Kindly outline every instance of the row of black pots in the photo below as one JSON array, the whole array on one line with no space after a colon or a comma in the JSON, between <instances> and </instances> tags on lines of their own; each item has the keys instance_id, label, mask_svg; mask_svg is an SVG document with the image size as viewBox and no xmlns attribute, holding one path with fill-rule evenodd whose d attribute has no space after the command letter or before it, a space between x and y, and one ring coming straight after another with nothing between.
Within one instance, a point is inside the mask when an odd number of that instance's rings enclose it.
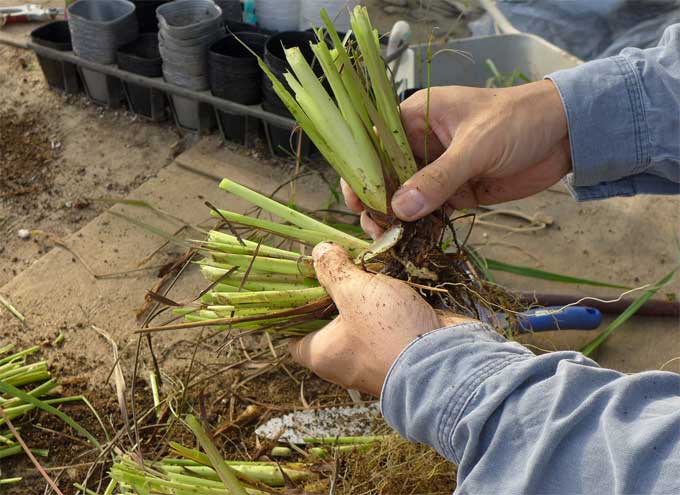
<instances>
[{"instance_id":1,"label":"row of black pots","mask_svg":"<svg viewBox=\"0 0 680 495\"><path fill-rule=\"evenodd\" d=\"M252 31L229 35L210 46L209 60L211 91L215 96L246 105L262 104L264 109L275 114L290 117L289 113L273 90L273 86L260 69L256 58L250 50L264 59L272 72L285 83L283 72L289 69L283 53L283 47L299 46L309 61L314 59L308 42L313 40L313 34L306 32L287 32L268 37L264 34ZM115 106L125 98L132 111L159 122L167 117L167 98L162 91L135 84L124 82L117 78L94 72L101 77L101 90L109 94L106 100L92 98L97 92L92 83L84 85L89 97L100 103ZM154 32L141 35L136 41L120 48L117 54L117 63L121 69L147 77L162 77L162 71L157 36ZM73 64L39 56L41 67L50 86L68 93L80 92L82 88L77 67ZM219 126L226 139L244 142L255 132L261 132L259 120L217 110L216 114ZM32 36L34 43L64 51L71 50L69 29L66 21L56 21L33 31ZM274 151L290 150L290 130L267 126L266 134ZM304 141L302 151L307 155L312 149L311 143ZM183 101L170 102L175 114ZM203 115L200 120L205 128L211 119ZM212 107L203 104L200 111L212 113ZM242 28L237 24L231 24L230 29Z\"/></svg>"}]
</instances>

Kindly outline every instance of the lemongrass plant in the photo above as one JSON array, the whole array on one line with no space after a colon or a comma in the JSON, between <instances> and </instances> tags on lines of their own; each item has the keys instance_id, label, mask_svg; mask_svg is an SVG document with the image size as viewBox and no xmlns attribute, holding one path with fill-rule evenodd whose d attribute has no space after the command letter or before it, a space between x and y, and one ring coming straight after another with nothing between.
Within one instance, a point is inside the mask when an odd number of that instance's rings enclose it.
<instances>
[{"instance_id":1,"label":"lemongrass plant","mask_svg":"<svg viewBox=\"0 0 680 495\"><path fill-rule=\"evenodd\" d=\"M285 48L285 55L291 70L283 74L287 84L275 77L263 61L259 61L262 70L272 81L275 92L328 162L354 190L376 220L389 230L381 240L373 244L321 222L228 179L221 181L220 188L245 200L278 218L275 222L215 208L211 214L229 226L230 234L215 229L198 245L205 258L198 262L202 272L212 285L201 296L200 303L177 309L175 313L183 316L188 322L162 327L166 329L184 328L206 324L247 331L261 329L293 335L318 329L336 314L332 303L316 280L311 257L235 235L234 225L269 236L274 236L311 246L328 240L343 247L367 269L412 282L430 302L446 307L456 304L474 313L483 302L473 300L470 294L478 294L484 302L493 298L478 281L463 249L453 256L443 252L441 241L447 219L440 211L417 222L402 225L392 216L389 205L392 193L418 169L401 120L397 95L388 75L387 67L381 56L378 32L372 27L366 7L358 6L351 11L351 34L341 40L326 11L320 12L326 29L316 29L317 41L310 44L324 77L319 79L299 48ZM474 283L475 291L467 292L461 286Z\"/></svg>"}]
</instances>

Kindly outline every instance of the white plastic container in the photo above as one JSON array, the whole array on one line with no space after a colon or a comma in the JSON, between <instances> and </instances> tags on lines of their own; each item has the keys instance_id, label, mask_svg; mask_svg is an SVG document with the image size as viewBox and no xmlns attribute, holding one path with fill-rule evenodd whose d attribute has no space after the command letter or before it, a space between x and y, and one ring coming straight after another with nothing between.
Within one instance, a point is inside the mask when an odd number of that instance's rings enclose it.
<instances>
[{"instance_id":1,"label":"white plastic container","mask_svg":"<svg viewBox=\"0 0 680 495\"><path fill-rule=\"evenodd\" d=\"M360 2L357 0L301 0L299 27L300 30L306 30L310 28L324 26L319 14L322 8L326 9L337 31L346 32L350 29L350 19L349 12Z\"/></svg>"},{"instance_id":2,"label":"white plastic container","mask_svg":"<svg viewBox=\"0 0 680 495\"><path fill-rule=\"evenodd\" d=\"M255 12L259 26L263 29L270 31L288 31L298 29L300 10L302 0L255 0Z\"/></svg>"},{"instance_id":3,"label":"white plastic container","mask_svg":"<svg viewBox=\"0 0 680 495\"><path fill-rule=\"evenodd\" d=\"M558 70L571 68L583 63L580 59L534 34L517 33L451 40L444 46L434 46L432 51L446 50L437 55L431 69L431 86L457 85L483 87L491 75L485 63L487 59L492 60L500 72L510 74L517 69L533 81L542 79L545 75ZM417 45L412 47L415 57L415 87L424 87L427 80L427 45Z\"/></svg>"}]
</instances>

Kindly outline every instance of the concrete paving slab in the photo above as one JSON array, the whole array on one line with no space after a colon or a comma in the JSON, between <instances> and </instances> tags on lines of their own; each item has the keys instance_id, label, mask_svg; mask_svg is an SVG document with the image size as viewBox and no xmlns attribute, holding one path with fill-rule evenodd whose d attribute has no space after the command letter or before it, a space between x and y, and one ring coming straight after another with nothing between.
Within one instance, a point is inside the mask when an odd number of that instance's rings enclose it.
<instances>
[{"instance_id":1,"label":"concrete paving slab","mask_svg":"<svg viewBox=\"0 0 680 495\"><path fill-rule=\"evenodd\" d=\"M533 198L505 206L532 214L539 211L554 218L554 224L548 229L530 234L510 234L481 226L471 239L485 254L506 261L574 275L638 286L659 280L678 259L677 248L673 240L677 232L678 199L644 197L580 204L560 192L546 192ZM55 249L1 289L28 318L29 328L21 334L27 343L54 338L60 329L67 335L64 350L54 354L56 359L81 359L84 372L91 373L93 379L105 377L111 362L109 347L88 328L92 323L109 331L123 348L135 342L133 332L138 328L134 316L147 290L157 282L155 272L145 272L118 279L97 280L67 251ZM195 225L209 218L205 201L236 211L245 211L247 205L217 189L217 178L228 177L267 193L289 178L289 172L228 152L214 139L205 139L128 197L142 199ZM163 244L156 236L112 215L104 214L65 241L97 274L134 269L143 258ZM596 356L603 365L630 372L659 368L667 361L680 355L680 333L677 319L671 318L634 318L612 337ZM564 286L500 274L498 279L514 288L615 296L618 291ZM578 348L595 334L586 332L564 332L529 339L533 345L546 349ZM328 189L320 179L308 178L297 185L297 199L302 206L314 207L328 198ZM171 232L179 226L146 210L118 205L112 209ZM191 268L171 295L176 300L188 300L205 285L196 270ZM167 357L170 349L187 334L174 333L155 337L158 353ZM163 252L159 259L162 263L183 250L174 248ZM678 292L680 283L677 279L662 292ZM9 331L0 324L0 335L10 335ZM680 367L676 361L668 369L677 371Z\"/></svg>"},{"instance_id":2,"label":"concrete paving slab","mask_svg":"<svg viewBox=\"0 0 680 495\"><path fill-rule=\"evenodd\" d=\"M19 333L20 344L32 344L46 340L51 341L62 330L66 338L63 348L49 356L55 365L61 360L76 360L82 364L82 372L91 376L92 380L105 378L111 366L110 347L90 329L93 324L109 332L122 348L128 349L123 358L130 359L136 338L133 333L138 327L134 315L142 303L146 292L158 281L155 270L133 274L123 278L95 279L71 252L56 247L0 290L27 317L28 327ZM203 203L209 201L218 206L240 212L248 208L247 204L218 189L216 178L227 177L264 192L269 193L288 179L288 172L235 154L220 146L215 139L206 139L187 152L131 194L129 198L143 200L192 224L198 224L209 219L209 210ZM97 274L117 272L138 268L138 262L165 243L162 239L120 218L105 213L63 241ZM119 212L172 233L178 229L179 223L164 219L146 209L118 205L111 207L111 212ZM190 268L169 296L177 300L190 300L206 285L195 268ZM319 204L325 199L323 182L308 177L306 182L297 185L301 206ZM179 341L187 337L187 331L154 337L159 355L163 356ZM3 312L0 316L0 342L10 336L16 341L16 322ZM182 248L165 249L150 265L164 263L183 252ZM284 200L289 188L282 189L280 198ZM184 166L190 166L201 173L188 171ZM172 359L161 364L172 366ZM203 225L214 225L213 219Z\"/></svg>"}]
</instances>

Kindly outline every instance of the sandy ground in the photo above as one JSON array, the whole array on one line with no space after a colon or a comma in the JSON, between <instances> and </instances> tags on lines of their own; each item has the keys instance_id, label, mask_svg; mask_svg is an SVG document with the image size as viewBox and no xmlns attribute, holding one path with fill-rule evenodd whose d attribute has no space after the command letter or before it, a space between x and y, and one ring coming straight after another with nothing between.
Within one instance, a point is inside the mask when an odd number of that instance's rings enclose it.
<instances>
[{"instance_id":1,"label":"sandy ground","mask_svg":"<svg viewBox=\"0 0 680 495\"><path fill-rule=\"evenodd\" d=\"M26 164L30 173L14 170L14 183L0 192L0 291L29 317L27 329L0 311L0 343L13 341L23 345L52 341L60 331L67 337L63 348L45 347L44 352L61 378L79 385L69 390L87 393L106 414L115 414L116 406L110 386L104 382L112 364L110 347L103 339L94 337L91 324L109 331L121 348L127 377L134 363L136 315L146 291L158 281L158 269L133 274L121 279L95 280L73 253L77 253L96 274L118 272L136 268L141 260L163 245L158 238L104 212L110 207L92 199L122 196L147 200L195 224L206 219L204 200L239 211L246 207L216 191L214 178L188 173L180 164L194 166L215 177L231 176L268 192L291 176L292 165L260 159L251 162L241 148L225 149L216 135L203 141L198 147L172 161L183 146L174 146L181 138L171 125L150 124L124 112L104 111L80 98L65 98L48 90L32 54L0 45L0 115L18 122L27 121L42 132L23 137L41 153ZM471 240L485 254L504 261L636 287L659 280L678 260L679 199L641 197L578 205L558 185L550 191L503 207L552 217L552 226L531 234L512 233L489 226L478 226ZM634 318L611 339L597 356L602 363L629 372L658 368L680 354L678 322L672 319ZM281 393L287 402L299 405L301 395L314 404L333 392L301 370L292 368L295 376L307 385L277 381L281 373L274 373L240 391L247 399L274 403ZM153 339L162 365L175 377L181 376L191 358L193 335L185 333ZM556 285L499 274L499 280L517 288L616 296L616 291ZM533 341L543 349L578 348L592 336L584 332L565 335L548 335ZM327 187L314 178L299 185L300 201L313 207L325 201L329 194ZM205 341L199 351L206 372L235 357L214 354L219 341ZM194 295L203 285L195 270L188 273L172 296L178 299ZM177 227L138 209L115 206L115 210L151 222L169 231ZM215 418L226 417L249 402L240 399L233 403L217 403L211 411ZM182 249L164 248L148 265L161 265L181 257ZM376 24L387 27L400 15L377 12ZM237 377L231 375L212 382L213 389L200 392L208 396ZM679 278L661 292L679 295ZM29 241L18 238L19 228L32 231ZM140 400L149 398L144 381L140 381ZM143 352L143 370L146 374L150 365L148 353ZM62 241L74 251L69 252L54 245ZM666 369L680 370L678 361Z\"/></svg>"},{"instance_id":2,"label":"sandy ground","mask_svg":"<svg viewBox=\"0 0 680 495\"><path fill-rule=\"evenodd\" d=\"M0 45L0 115L10 111L18 118L29 118L40 124L44 132L34 137L32 145L52 148L53 159L38 165L31 159L22 165L30 172L24 174L28 180L25 194L17 195L15 189L0 192L0 287L31 264L48 249L36 240L21 240L16 233L21 229L38 230L61 237L76 231L109 206L92 202L90 198L125 195L152 177L172 159L171 145L179 140L179 135L172 126L147 123L127 112L109 112L91 104L83 97L65 97L49 90L44 82L39 65L30 52ZM4 119L0 124L0 134L2 126L10 124Z\"/></svg>"}]
</instances>

